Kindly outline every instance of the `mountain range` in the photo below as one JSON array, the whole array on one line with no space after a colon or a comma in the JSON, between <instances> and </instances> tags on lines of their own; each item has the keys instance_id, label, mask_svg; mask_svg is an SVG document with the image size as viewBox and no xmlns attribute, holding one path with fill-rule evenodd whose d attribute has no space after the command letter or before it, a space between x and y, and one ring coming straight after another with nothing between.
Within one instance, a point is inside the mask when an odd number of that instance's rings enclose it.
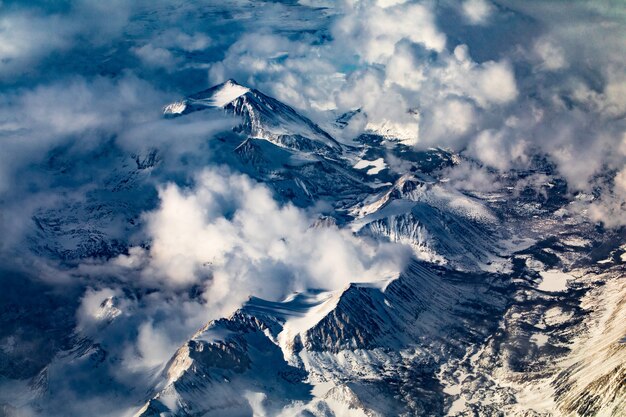
<instances>
[{"instance_id":1,"label":"mountain range","mask_svg":"<svg viewBox=\"0 0 626 417\"><path fill-rule=\"evenodd\" d=\"M5 271L8 286L1 294L0 415L58 415L71 400L55 395L66 386L78 386L86 393L104 390L128 405L129 416L155 416L622 416L626 407L626 286L623 279L626 259L626 232L597 225L582 216L576 206L591 195L568 193L568 185L547 158L538 155L526 170L492 171L496 180L490 191L469 191L452 185L448 170L461 164L480 165L469 156L444 148L415 149L383 127L373 126L349 141L328 132L345 130L359 110L335 116L332 127L319 124L285 104L257 90L231 80L163 107L164 121L227 119L232 126L206 137L201 151L188 157L197 165L210 160L267 187L277 202L316 213L310 228L345 232L362 241L401 246L407 257L399 273L365 280L355 275L342 288L307 288L274 300L252 295L228 316L212 319L186 337L170 358L129 381L116 380L116 370L129 366L111 349L124 329L116 323L131 312L123 297L144 303L159 289L129 286L125 294L102 294L94 306L96 326L81 328L75 313L82 286L62 293L45 283L24 279L25 271ZM39 168L55 182L87 190L41 209L32 217L24 244L32 255L57 262L69 274L89 274L94 265L128 256L132 248L151 249L151 243L141 231L148 212L160 204L156 178L177 182L188 181L185 167L166 168L167 150L156 146L134 152L113 140L78 156L74 148L57 148L46 155ZM122 278L108 272L97 275L103 287ZM93 415L113 415L97 411L106 406L94 402ZM193 287L178 289L196 298ZM539 178L541 193L529 184ZM70 407L64 415L81 415Z\"/></svg>"}]
</instances>

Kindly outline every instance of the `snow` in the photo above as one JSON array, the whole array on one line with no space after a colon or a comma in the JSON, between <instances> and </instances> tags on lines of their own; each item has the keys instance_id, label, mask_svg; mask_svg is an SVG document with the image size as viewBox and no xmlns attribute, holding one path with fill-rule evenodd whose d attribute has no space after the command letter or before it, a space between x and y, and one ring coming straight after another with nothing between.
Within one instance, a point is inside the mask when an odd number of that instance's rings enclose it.
<instances>
[{"instance_id":1,"label":"snow","mask_svg":"<svg viewBox=\"0 0 626 417\"><path fill-rule=\"evenodd\" d=\"M242 86L231 81L226 81L228 82L224 83L221 89L217 90L211 98L207 100L210 105L218 107L223 107L243 95L247 93L250 89L246 87Z\"/></svg>"},{"instance_id":2,"label":"snow","mask_svg":"<svg viewBox=\"0 0 626 417\"><path fill-rule=\"evenodd\" d=\"M516 394L516 398L520 408L527 410L532 410L537 413L542 413L542 415L555 415L553 413L555 409L554 394L554 388L548 383L545 382L541 383L521 386Z\"/></svg>"},{"instance_id":3,"label":"snow","mask_svg":"<svg viewBox=\"0 0 626 417\"><path fill-rule=\"evenodd\" d=\"M559 307L552 307L545 312L543 320L546 325L551 326L557 326L567 322L572 319L573 313L569 312L565 312Z\"/></svg>"},{"instance_id":4,"label":"snow","mask_svg":"<svg viewBox=\"0 0 626 417\"><path fill-rule=\"evenodd\" d=\"M177 101L165 106L163 110L164 114L181 114L183 113L187 106L185 102L183 101Z\"/></svg>"},{"instance_id":5,"label":"snow","mask_svg":"<svg viewBox=\"0 0 626 417\"><path fill-rule=\"evenodd\" d=\"M450 395L459 395L461 392L461 385L450 385L452 386L447 386L443 388L443 392Z\"/></svg>"},{"instance_id":6,"label":"snow","mask_svg":"<svg viewBox=\"0 0 626 417\"><path fill-rule=\"evenodd\" d=\"M175 103L165 108L165 114L173 114L178 111L183 111L187 113L213 108L225 108L228 113L246 117L246 133L250 138L263 139L283 148L291 148L301 152L343 152L339 143L316 124L290 107L279 101L260 92L238 84L231 79L222 84L190 96L183 101L187 108L180 110L183 106ZM227 108L236 101L237 105L232 108Z\"/></svg>"},{"instance_id":7,"label":"snow","mask_svg":"<svg viewBox=\"0 0 626 417\"><path fill-rule=\"evenodd\" d=\"M411 191L402 194L401 200L416 202L424 202L434 207L444 210L453 212L468 219L489 223L493 223L498 222L496 218L482 201L473 198L441 184L430 178L419 177L411 174L407 174L398 179L392 188L384 193L367 200L361 209L353 211L359 218L379 210L383 206L396 197L392 197L394 193L402 189L407 182L412 182L416 183L416 188ZM411 206L406 206L410 210Z\"/></svg>"},{"instance_id":8,"label":"snow","mask_svg":"<svg viewBox=\"0 0 626 417\"><path fill-rule=\"evenodd\" d=\"M538 289L542 291L553 292L559 292L568 290L567 289L568 280L575 278L570 275L560 271L556 270L552 270L548 271L544 271L540 272L543 281L539 284Z\"/></svg>"},{"instance_id":9,"label":"snow","mask_svg":"<svg viewBox=\"0 0 626 417\"><path fill-rule=\"evenodd\" d=\"M545 345L548 341L549 340L549 336L540 333L536 333L531 336L530 340L534 343L539 347L541 347Z\"/></svg>"},{"instance_id":10,"label":"snow","mask_svg":"<svg viewBox=\"0 0 626 417\"><path fill-rule=\"evenodd\" d=\"M459 396L452 403L446 415L450 416L455 415L464 411L466 406L466 400L462 393L462 385L465 380L468 376L467 372L459 371L456 375L456 380L459 383L453 383L453 384L444 386L443 392L451 396ZM465 356L467 359L468 351Z\"/></svg>"},{"instance_id":11,"label":"snow","mask_svg":"<svg viewBox=\"0 0 626 417\"><path fill-rule=\"evenodd\" d=\"M166 374L168 378L168 384L169 384L179 379L188 368L192 365L193 361L189 355L189 349L186 344L177 351L168 368Z\"/></svg>"},{"instance_id":12,"label":"snow","mask_svg":"<svg viewBox=\"0 0 626 417\"><path fill-rule=\"evenodd\" d=\"M448 412L448 415L453 415L462 412L465 408L465 403L466 403L465 399L461 396L453 402Z\"/></svg>"},{"instance_id":13,"label":"snow","mask_svg":"<svg viewBox=\"0 0 626 417\"><path fill-rule=\"evenodd\" d=\"M545 266L541 261L540 261L536 259L529 256L525 258L525 264L529 269L536 270L540 270L546 267Z\"/></svg>"},{"instance_id":14,"label":"snow","mask_svg":"<svg viewBox=\"0 0 626 417\"><path fill-rule=\"evenodd\" d=\"M448 209L453 212L469 219L490 223L494 223L498 220L491 212L484 203L476 199L467 196L455 190L444 187L440 185L435 185L425 197L424 201L434 206L444 209Z\"/></svg>"},{"instance_id":15,"label":"snow","mask_svg":"<svg viewBox=\"0 0 626 417\"><path fill-rule=\"evenodd\" d=\"M368 122L365 129L372 132L380 135L387 139L396 140L408 146L416 145L418 141L419 131L419 123L417 119L405 123L399 122L395 122L385 119L378 121L372 121Z\"/></svg>"},{"instance_id":16,"label":"snow","mask_svg":"<svg viewBox=\"0 0 626 417\"><path fill-rule=\"evenodd\" d=\"M387 167L387 166L383 158L378 158L378 159L371 161L366 160L362 159L357 162L352 168L359 169L363 169L368 167L372 167L367 171L367 175L375 175L377 174Z\"/></svg>"},{"instance_id":17,"label":"snow","mask_svg":"<svg viewBox=\"0 0 626 417\"><path fill-rule=\"evenodd\" d=\"M95 317L99 320L108 320L110 321L122 314L122 311L115 306L114 298L111 296L108 297L101 303L100 308Z\"/></svg>"},{"instance_id":18,"label":"snow","mask_svg":"<svg viewBox=\"0 0 626 417\"><path fill-rule=\"evenodd\" d=\"M588 239L583 238L578 236L570 236L566 238L561 240L562 243L569 246L578 247L585 247L590 245L591 241Z\"/></svg>"},{"instance_id":19,"label":"snow","mask_svg":"<svg viewBox=\"0 0 626 417\"><path fill-rule=\"evenodd\" d=\"M198 104L209 107L224 107L228 104L250 91L251 90L230 80L224 83L218 88L212 92L212 95L198 99L187 99L174 102L168 105L163 108L163 113L167 115L179 115L183 114L189 105Z\"/></svg>"},{"instance_id":20,"label":"snow","mask_svg":"<svg viewBox=\"0 0 626 417\"><path fill-rule=\"evenodd\" d=\"M626 351L615 347L624 336L624 323L626 319L626 305L623 301L626 293L621 274L617 273L612 276L608 275L605 284L597 287L585 295L580 306L592 312L586 317L585 330L568 345L570 352L556 364L553 375L564 375L560 372L567 369L567 374L563 379L547 380L544 388L548 391L551 387L566 388L559 402L563 407L569 407L587 398L599 398L599 408L593 412L596 416L609 416L619 414L620 406L618 393L623 380L620 376L620 370L626 357ZM538 396L524 398L518 395L519 405L532 404L535 410ZM540 394L548 401L552 395L548 392Z\"/></svg>"},{"instance_id":21,"label":"snow","mask_svg":"<svg viewBox=\"0 0 626 417\"><path fill-rule=\"evenodd\" d=\"M410 211L414 207L415 203L411 201L403 200L395 200L385 206L388 200L381 199L372 204L363 207L358 211L354 211L360 217L353 221L350 228L355 232L357 232L368 223L391 216L404 214Z\"/></svg>"},{"instance_id":22,"label":"snow","mask_svg":"<svg viewBox=\"0 0 626 417\"><path fill-rule=\"evenodd\" d=\"M316 361L312 366L309 361L301 360L311 379L312 393L318 401L340 382L338 376L342 376L351 381L380 378L383 371L391 376L403 363L397 359L403 352L393 352L397 345L390 344L389 352L357 350L353 352L347 351L334 355L328 352L316 353L300 352L298 358L314 357ZM477 219L490 218L489 208L479 199L454 192L444 185L434 184L432 180L419 177L416 192L407 192L405 197L399 200L390 200L389 195L381 196L370 206L363 207L362 213L367 213L367 217L358 219L346 226L358 227L373 219L390 217L400 213L410 212L415 206L415 201L422 201L441 208L447 212L462 213L465 218ZM336 308L341 292L308 293L305 297L294 297L283 301L284 306L269 302L264 304L277 317L284 320L284 328L278 333L279 326L264 330L265 336L273 342L278 343L285 356L293 356L293 339L296 335L305 333ZM402 298L394 298L392 290L389 295L384 293L385 286L390 281L381 281L376 283L362 285L379 288L383 294L373 299L387 307L378 310L388 312L391 317L404 317L402 311L416 311L418 303L426 303L420 318L414 326L421 328L435 327L441 321L446 319L445 313L450 307L444 302L431 303L429 299L437 297L437 292L430 289L414 301L403 302ZM206 100L216 106L223 106L248 92L247 88L232 83L228 83L215 89ZM455 413L463 410L467 404L475 404L476 399L471 392L461 390L462 378L443 389L445 393L456 396L446 401L451 404L450 413ZM568 281L574 276L556 270L541 272L542 281L537 287L543 291L563 291L568 289ZM166 383L172 383L177 380L193 365L184 345L168 368ZM557 306L545 312L542 323L536 324L539 332L552 331L545 326L567 322L573 315ZM353 167L357 169L365 169L368 175L376 175L386 167L384 159L379 158L372 161L360 160ZM592 343L581 345L580 352L592 352L597 358L591 358L590 366L600 364L599 358L606 358L605 351L594 352L591 348L604 342L599 333ZM225 340L227 330L223 328L214 328L203 333L196 339L208 341ZM115 307L114 299L109 297L102 305L101 318L120 316L121 311ZM442 286L442 293L452 301L464 295L461 289L457 291L455 285L449 284ZM533 242L531 238L515 237L505 248L511 252L516 247L527 247ZM548 344L549 336L542 333L530 334L530 339L538 348ZM252 392L247 398L257 408L261 408L265 399L263 393ZM171 113L182 113L188 110L186 102L176 102L167 107ZM438 347L438 340L431 338L432 346L420 342L414 350L423 349L424 355ZM344 391L336 390L326 401L333 404L333 409L346 406L336 398ZM315 160L313 156L306 154L296 154L290 157L291 167L300 161ZM541 404L542 396L530 390L526 397L526 404ZM570 246L584 247L587 241L582 238L569 237L564 243ZM527 265L533 269L544 270L547 266L526 256ZM368 313L367 307L360 307L354 315L346 316L346 320L360 320L359 315L364 315ZM16 340L7 339L0 346L4 350L16 348ZM288 126L297 132L306 132L306 124L302 125L299 118L297 123ZM397 240L402 243L411 243L409 239L399 233L400 229L390 226L389 229L401 237ZM310 195L315 196L314 186L310 192L303 181L296 177L295 182ZM174 408L177 397L170 395L165 397L168 405ZM607 350L615 340L624 343L623 332L618 340L612 337L606 341ZM477 362L481 352L491 353L483 349L471 357L473 362ZM388 328L394 331L394 327L399 320L390 320ZM249 376L262 382L264 374ZM511 318L516 320L525 316L515 312ZM442 233L434 236L441 241L447 236ZM493 267L498 266L493 256L489 255ZM481 269L488 270L489 266L481 264ZM626 253L622 253L621 257L626 263ZM613 296L615 302L620 299L618 294ZM377 323L387 326L387 322L382 320ZM610 372L613 368L605 367L603 371ZM260 309L260 302L251 306ZM411 330L407 337L418 333ZM558 338L552 338L552 343L557 343ZM477 303L483 302L483 298L477 298ZM586 377L582 371L579 379ZM549 401L545 407L553 407ZM536 402L533 395L539 395ZM442 361L450 359L442 356ZM281 128L287 124L281 122ZM318 371L318 380L314 371ZM323 360L324 355L330 359ZM246 99L253 96L247 94ZM618 328L613 336L617 336ZM474 240L473 244L481 242ZM614 320L618 325L620 320ZM435 290L440 287L432 286ZM279 358L281 353L277 350ZM472 382L468 382L464 388Z\"/></svg>"},{"instance_id":23,"label":"snow","mask_svg":"<svg viewBox=\"0 0 626 417\"><path fill-rule=\"evenodd\" d=\"M310 381L311 385L313 385L313 387L311 391L311 394L316 397L324 397L331 389L335 387L334 383L330 381Z\"/></svg>"},{"instance_id":24,"label":"snow","mask_svg":"<svg viewBox=\"0 0 626 417\"><path fill-rule=\"evenodd\" d=\"M295 337L299 334L303 333L318 323L335 308L343 291L335 291L331 292L323 292L301 298L293 297L284 301L290 304L290 312L286 316L286 320L282 330L277 337L278 343L286 357L290 356L291 352L290 345Z\"/></svg>"}]
</instances>

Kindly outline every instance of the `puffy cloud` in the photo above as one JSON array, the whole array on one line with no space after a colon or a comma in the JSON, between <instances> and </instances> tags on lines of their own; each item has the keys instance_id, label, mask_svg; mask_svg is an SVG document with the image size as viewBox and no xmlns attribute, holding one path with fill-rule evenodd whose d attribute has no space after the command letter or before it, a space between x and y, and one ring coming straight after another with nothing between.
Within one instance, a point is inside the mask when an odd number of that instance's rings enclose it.
<instances>
[{"instance_id":1,"label":"puffy cloud","mask_svg":"<svg viewBox=\"0 0 626 417\"><path fill-rule=\"evenodd\" d=\"M30 164L40 161L52 148L72 143L77 149L92 149L116 133L121 132L132 125L139 124L159 117L159 108L165 97L146 82L132 76L127 76L114 81L99 76L89 80L80 76L46 85L42 85L29 89L20 89L3 95L0 101L0 130L2 145L7 152L0 153L0 194L12 190L17 192L21 181L14 175L24 169Z\"/></svg>"},{"instance_id":2,"label":"puffy cloud","mask_svg":"<svg viewBox=\"0 0 626 417\"><path fill-rule=\"evenodd\" d=\"M397 43L404 39L420 44L429 49L440 52L446 47L446 36L438 30L435 21L435 17L431 9L425 5L417 3L385 4L388 7L378 7L362 2L358 2L347 10L343 17L336 22L333 29L333 34L338 41L356 52L366 63L386 63L391 56Z\"/></svg>"},{"instance_id":3,"label":"puffy cloud","mask_svg":"<svg viewBox=\"0 0 626 417\"><path fill-rule=\"evenodd\" d=\"M185 68L189 64L185 59L187 54L201 51L206 49L212 45L211 39L203 33L199 32L188 34L178 30L170 29L153 37L146 43L140 46L136 46L130 49L142 62L148 68L162 68L170 72L179 71Z\"/></svg>"},{"instance_id":4,"label":"puffy cloud","mask_svg":"<svg viewBox=\"0 0 626 417\"><path fill-rule=\"evenodd\" d=\"M542 62L541 67L551 71L562 69L568 65L562 49L547 38L542 38L537 40L533 48L534 52Z\"/></svg>"},{"instance_id":5,"label":"puffy cloud","mask_svg":"<svg viewBox=\"0 0 626 417\"><path fill-rule=\"evenodd\" d=\"M290 41L283 49L291 51L279 60L267 60L255 67L251 81L279 93L281 98L309 111L336 107L340 112L362 107L365 115L356 119L348 131L353 134L368 128L409 138L419 146L449 146L458 150L464 149L490 166L506 169L525 160L529 153L537 152L548 155L573 189L588 189L591 177L607 167L617 169L623 161L614 151L621 128L620 116L625 112L623 88L624 47L614 41L623 28L619 17L609 5L574 3L565 13L556 2L518 2L500 1L504 8L485 1L467 1L459 3L460 11L473 27L469 29L468 44L476 45L475 37L488 36L491 27L514 27L519 36L511 36L511 44L489 60L473 60L469 47L460 42L449 52L448 39L438 23L450 18L431 3L379 3L359 1L350 2L341 10L332 28L332 39L304 50L299 46L309 40ZM227 53L224 77L235 68L246 73ZM413 16L416 24L402 24L404 16ZM494 136L474 133L478 131L505 132ZM506 29L501 40L497 44L509 42ZM571 160L588 160L583 168ZM310 71L299 63L312 62ZM334 103L324 102L323 97L334 97ZM590 15L599 25L589 24ZM549 74L556 71L562 75L555 77ZM606 48L592 47L604 43ZM318 88L307 89L312 84Z\"/></svg>"},{"instance_id":6,"label":"puffy cloud","mask_svg":"<svg viewBox=\"0 0 626 417\"><path fill-rule=\"evenodd\" d=\"M201 284L206 286L204 296L209 304L225 311L230 311L251 295L279 299L292 292L312 288L337 289L351 282L366 282L387 279L400 272L408 252L403 247L366 241L336 227L324 228L311 227L314 219L290 204L279 206L267 188L242 175L234 174L225 169L207 169L198 175L192 188L183 189L173 184L162 187L159 193L161 201L159 208L145 215L147 233L151 242L148 250L136 248L114 260L114 264L141 270L141 275L146 282L158 281L173 287Z\"/></svg>"},{"instance_id":7,"label":"puffy cloud","mask_svg":"<svg viewBox=\"0 0 626 417\"><path fill-rule=\"evenodd\" d=\"M409 0L377 0L376 3L379 7L385 8L395 6L399 4L403 4L407 2Z\"/></svg>"},{"instance_id":8,"label":"puffy cloud","mask_svg":"<svg viewBox=\"0 0 626 417\"><path fill-rule=\"evenodd\" d=\"M391 57L385 68L385 84L393 83L403 88L411 90L417 90L423 82L427 81L427 74L425 74L426 68L420 67L419 58L412 50L410 45L405 42L396 45L394 53Z\"/></svg>"},{"instance_id":9,"label":"puffy cloud","mask_svg":"<svg viewBox=\"0 0 626 417\"><path fill-rule=\"evenodd\" d=\"M63 49L72 46L70 37L73 33L73 25L69 25L59 16L44 17L33 13L23 12L14 12L0 16L0 75L10 75L24 71L30 72L29 67L36 63L40 58L50 53L50 51Z\"/></svg>"},{"instance_id":10,"label":"puffy cloud","mask_svg":"<svg viewBox=\"0 0 626 417\"><path fill-rule=\"evenodd\" d=\"M594 201L589 208L589 215L592 220L602 223L608 227L619 227L626 224L626 164L621 170L617 172L613 178L613 186L612 190L605 190L598 200Z\"/></svg>"},{"instance_id":11,"label":"puffy cloud","mask_svg":"<svg viewBox=\"0 0 626 417\"><path fill-rule=\"evenodd\" d=\"M477 117L475 108L469 102L458 99L453 98L442 101L433 106L431 117L427 120L432 124L428 127L427 134L435 138L449 138L468 133L475 123Z\"/></svg>"},{"instance_id":12,"label":"puffy cloud","mask_svg":"<svg viewBox=\"0 0 626 417\"><path fill-rule=\"evenodd\" d=\"M478 103L483 105L491 102L499 104L509 102L516 98L518 92L512 68L505 62L487 62L476 70L473 77L470 76L467 88L470 95L476 99Z\"/></svg>"},{"instance_id":13,"label":"puffy cloud","mask_svg":"<svg viewBox=\"0 0 626 417\"><path fill-rule=\"evenodd\" d=\"M456 189L469 191L486 192L494 191L498 190L501 186L495 174L484 168L467 161L462 161L461 163L446 170L445 177L449 179L452 186Z\"/></svg>"},{"instance_id":14,"label":"puffy cloud","mask_svg":"<svg viewBox=\"0 0 626 417\"><path fill-rule=\"evenodd\" d=\"M146 45L139 47L133 49L133 52L143 61L145 65L153 67L161 67L170 70L174 69L179 62L169 50L161 47L156 47L151 44L146 44Z\"/></svg>"},{"instance_id":15,"label":"puffy cloud","mask_svg":"<svg viewBox=\"0 0 626 417\"><path fill-rule=\"evenodd\" d=\"M614 187L615 192L625 195L626 195L626 167L625 167L620 171L618 172L614 179L615 186Z\"/></svg>"},{"instance_id":16,"label":"puffy cloud","mask_svg":"<svg viewBox=\"0 0 626 417\"><path fill-rule=\"evenodd\" d=\"M382 132L386 132L391 136L395 136L413 142L417 141L419 128L418 119L419 115L414 112L410 112L410 106L409 102L402 93L393 88L385 85L385 74L374 68L352 74L343 89L337 92L336 97L337 105L343 110L361 108L366 116L366 123L362 126L366 129L374 128Z\"/></svg>"},{"instance_id":17,"label":"puffy cloud","mask_svg":"<svg viewBox=\"0 0 626 417\"><path fill-rule=\"evenodd\" d=\"M211 46L213 43L209 36L201 32L186 33L176 29L170 29L155 37L154 41L158 46L173 49L179 49L188 52L195 52L204 50Z\"/></svg>"},{"instance_id":18,"label":"puffy cloud","mask_svg":"<svg viewBox=\"0 0 626 417\"><path fill-rule=\"evenodd\" d=\"M485 24L492 13L493 7L488 0L465 0L462 4L462 10L465 16L471 24Z\"/></svg>"},{"instance_id":19,"label":"puffy cloud","mask_svg":"<svg viewBox=\"0 0 626 417\"><path fill-rule=\"evenodd\" d=\"M106 3L88 0L81 0L65 7L53 4L24 4L19 7L6 7L7 11L0 16L0 74L11 78L23 76L31 76L47 72L51 68L44 68L40 65L47 58L56 54L70 53L72 49L84 46L85 41L92 47L107 43L121 34L133 9L127 2L117 0Z\"/></svg>"},{"instance_id":20,"label":"puffy cloud","mask_svg":"<svg viewBox=\"0 0 626 417\"><path fill-rule=\"evenodd\" d=\"M470 143L468 150L469 154L486 165L496 169L505 170L511 168L511 162L525 162L528 157L526 150L527 144L524 140L517 140L513 137L507 137L506 131L500 131L486 130L477 135L475 140Z\"/></svg>"},{"instance_id":21,"label":"puffy cloud","mask_svg":"<svg viewBox=\"0 0 626 417\"><path fill-rule=\"evenodd\" d=\"M454 17L446 8L431 2L381 1L359 0L335 4L311 2L313 6L327 6L328 28L297 34L288 30L276 30L274 17L277 11L297 20L300 12L306 17L305 7L295 14L283 5L270 5L259 11L255 22L247 22L235 9L232 18L239 25L231 31L213 31L210 38L203 32L205 26L190 19L189 7L153 16L165 24L144 36L138 36L129 42L129 51L140 58L141 71L162 67L173 74L179 71L209 67L211 84L232 77L260 88L295 106L325 118L320 112L328 109L349 110L363 108L367 118L345 130L355 134L366 128L376 128L384 132L403 134L419 146L443 145L463 150L473 139L475 130L502 129L503 122L513 116L525 120L523 107L539 108L544 114L544 121L566 129L573 117L566 111L556 114L559 108L574 105L588 113L576 116L576 125L594 125L594 119L606 117L606 123L595 123L599 136L617 136L611 131L625 112L623 44L616 42L623 30L622 17L611 4L575 2L566 11L555 2L499 1L500 7L487 1L469 0L455 3L464 19L455 25L472 24L451 38L445 33ZM6 55L17 54L15 58L3 61L9 68L34 68L52 51L69 52L82 38L99 45L114 41L124 28L135 34L141 30L130 17L147 6L143 3L130 7L116 2L108 6L82 0L67 8L55 7L48 15L36 1L31 8L12 8L3 21L18 28L4 31ZM588 183L590 172L581 172L579 179L565 157L591 157L577 139L567 145L564 132L556 132L556 127L521 127L514 136L547 153L576 186ZM472 60L469 48L463 45L464 37L471 46L500 26L511 27L519 36L504 34L500 43L509 45L488 60ZM621 161L596 151L591 166L599 168L606 162L615 170ZM222 60L219 55L191 54L217 46L230 47ZM79 23L97 15L106 15L110 19L93 19L96 23L90 26ZM26 35L26 17L40 20ZM178 19L185 19L184 32L172 24ZM30 38L32 42L18 49L12 46ZM557 79L544 73L560 71L562 75ZM40 36L36 28L46 28L47 36ZM587 141L594 140L596 135L590 132ZM601 42L606 48L596 48Z\"/></svg>"},{"instance_id":22,"label":"puffy cloud","mask_svg":"<svg viewBox=\"0 0 626 417\"><path fill-rule=\"evenodd\" d=\"M435 7L430 3L401 2L383 5L364 1L348 2L332 25L332 40L310 47L306 38L295 41L286 37L264 32L245 35L233 44L222 61L211 66L210 76L214 83L231 77L266 90L281 99L324 118L329 116L319 114L319 110L336 109L341 112L362 108L366 123L355 119L361 130L372 129L419 146L450 145L463 147L470 131L481 120L476 108L490 108L507 105L516 99L519 92L512 64L506 59L478 63L472 60L467 45L458 45L452 54L446 50L446 36L437 28ZM360 129L353 124L347 131L356 132Z\"/></svg>"},{"instance_id":23,"label":"puffy cloud","mask_svg":"<svg viewBox=\"0 0 626 417\"><path fill-rule=\"evenodd\" d=\"M125 366L132 371L139 372L143 370L159 369L171 358L173 354L180 345L180 340L171 340L159 325L155 329L155 324L151 321L147 321L139 326L137 338L133 345L128 345L125 355Z\"/></svg>"}]
</instances>

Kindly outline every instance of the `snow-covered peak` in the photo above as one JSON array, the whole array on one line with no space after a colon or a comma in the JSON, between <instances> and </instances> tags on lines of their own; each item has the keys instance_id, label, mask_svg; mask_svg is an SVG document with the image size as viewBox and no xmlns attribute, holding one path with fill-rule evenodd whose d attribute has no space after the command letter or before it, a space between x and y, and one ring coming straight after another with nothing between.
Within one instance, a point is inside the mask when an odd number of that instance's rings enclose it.
<instances>
[{"instance_id":1,"label":"snow-covered peak","mask_svg":"<svg viewBox=\"0 0 626 417\"><path fill-rule=\"evenodd\" d=\"M237 130L245 133L250 137L256 139L264 139L284 148L327 155L334 155L342 152L341 147L337 141L312 121L299 113L291 107L257 90L243 86L231 79L223 83L193 95L164 107L164 116L169 117L176 117L191 113L208 109L221 109L242 119L242 124Z\"/></svg>"},{"instance_id":2,"label":"snow-covered peak","mask_svg":"<svg viewBox=\"0 0 626 417\"><path fill-rule=\"evenodd\" d=\"M175 115L183 114L187 107L186 103L183 99L182 101L177 101L169 104L164 107L163 110L164 115L168 116Z\"/></svg>"},{"instance_id":3,"label":"snow-covered peak","mask_svg":"<svg viewBox=\"0 0 626 417\"><path fill-rule=\"evenodd\" d=\"M192 112L199 108L214 107L219 107L223 108L251 90L250 88L240 85L234 79L229 79L223 83L179 101L177 101L165 106L163 110L166 116L174 116Z\"/></svg>"},{"instance_id":4,"label":"snow-covered peak","mask_svg":"<svg viewBox=\"0 0 626 417\"><path fill-rule=\"evenodd\" d=\"M419 124L417 120L410 120L406 122L396 122L386 119L378 121L368 121L365 130L369 133L377 134L385 138L385 139L394 140L409 146L413 146L418 143L419 131Z\"/></svg>"},{"instance_id":5,"label":"snow-covered peak","mask_svg":"<svg viewBox=\"0 0 626 417\"><path fill-rule=\"evenodd\" d=\"M340 129L346 129L349 125L358 126L365 121L365 126L364 133L378 135L385 139L403 144L407 146L413 146L418 143L419 133L419 125L420 117L419 112L415 109L411 109L407 111L402 120L390 120L386 118L374 118L367 114L360 108L346 112L338 117L335 122L336 126Z\"/></svg>"},{"instance_id":6,"label":"snow-covered peak","mask_svg":"<svg viewBox=\"0 0 626 417\"><path fill-rule=\"evenodd\" d=\"M381 211L395 201L416 202L422 202L450 213L454 213L469 220L477 221L487 224L496 222L496 218L482 201L464 194L441 183L426 175L410 173L400 177L393 186L381 194L373 196L361 207L356 207L353 212L355 216L361 219ZM394 214L398 214L412 208L413 204L406 204L394 208ZM358 220L355 224L362 224Z\"/></svg>"},{"instance_id":7,"label":"snow-covered peak","mask_svg":"<svg viewBox=\"0 0 626 417\"><path fill-rule=\"evenodd\" d=\"M219 107L223 108L250 91L250 88L240 85L234 79L229 79L223 83L215 86L207 90L194 94L187 99L188 102L205 107Z\"/></svg>"},{"instance_id":8,"label":"snow-covered peak","mask_svg":"<svg viewBox=\"0 0 626 417\"><path fill-rule=\"evenodd\" d=\"M232 79L227 81L217 88L213 95L209 100L212 101L214 106L219 107L223 107L241 96L251 90L250 89L237 83Z\"/></svg>"}]
</instances>

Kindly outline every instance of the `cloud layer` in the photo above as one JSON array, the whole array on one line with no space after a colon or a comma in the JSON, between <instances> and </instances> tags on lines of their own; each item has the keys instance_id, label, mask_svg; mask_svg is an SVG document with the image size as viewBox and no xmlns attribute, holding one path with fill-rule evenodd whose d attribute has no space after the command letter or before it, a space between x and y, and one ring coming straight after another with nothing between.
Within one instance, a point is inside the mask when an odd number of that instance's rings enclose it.
<instances>
[{"instance_id":1,"label":"cloud layer","mask_svg":"<svg viewBox=\"0 0 626 417\"><path fill-rule=\"evenodd\" d=\"M323 43L263 32L261 39L248 33L228 50L223 60L211 66L211 79L218 81L230 74L267 90L284 100L313 113L321 109L335 109L336 114L361 107L368 120L356 119L349 135L367 128L373 128L399 136L418 147L442 146L464 151L487 166L503 170L525 166L534 154L547 154L574 191L589 191L598 177L623 169L625 156L620 146L624 129L625 101L623 92L625 68L623 9L611 2L573 2L565 9L557 2L475 1L451 2L380 2L363 0L344 2L330 26L330 33Z\"/></svg>"},{"instance_id":2,"label":"cloud layer","mask_svg":"<svg viewBox=\"0 0 626 417\"><path fill-rule=\"evenodd\" d=\"M76 1L0 2L0 229L0 262L64 290L82 294L71 329L105 348L124 367L97 365L110 386L78 395L76 386L91 386L90 361L65 364L56 376L61 380L73 369L49 415L72 399L74 415L82 415L95 404L114 416L137 400L128 396L129 387L146 388L178 345L209 319L229 313L252 295L275 299L308 287L338 289L350 282L369 282L391 277L401 269L407 255L404 247L365 241L335 227L312 227L319 214L276 202L268 189L247 177L214 165L210 142L217 133L232 128L233 120L213 114L191 115L175 120L162 120L160 110L168 102L230 78L273 95L331 130L335 118L347 111L362 110L339 135L347 142L369 128L397 136L414 148L448 147L472 159L446 173L454 185L462 189L490 191L497 186L494 172L528 167L535 155L546 156L566 179L572 193L580 192L588 218L614 228L626 224L626 14L619 2L551 1L491 0L452 0L440 1L367 0L278 2L236 1L226 5L213 1L172 2L164 1ZM98 242L100 228L132 246L106 257L76 261L49 260L46 248L33 252L32 231L45 226L34 222L38 215L65 214L51 219L50 230L57 231L90 210L98 215L84 217L83 231ZM88 196L115 189L118 207L90 207ZM145 167L135 176L125 175L147 158L157 148L160 165ZM127 192L124 181L143 181L139 192ZM547 182L543 176L529 178L530 186Z\"/></svg>"},{"instance_id":3,"label":"cloud layer","mask_svg":"<svg viewBox=\"0 0 626 417\"><path fill-rule=\"evenodd\" d=\"M176 287L193 284L207 285L203 296L210 305L217 306L226 303L226 313L251 295L277 300L281 299L293 292L313 288L331 290L339 289L352 282L384 281L397 276L401 271L408 256L407 249L395 245L366 241L336 227L314 227L316 218L290 204L280 206L274 199L269 189L240 174L234 174L224 168L204 170L196 177L193 188L183 188L171 183L159 188L160 205L158 209L145 215L146 228L151 243L149 249L131 248L129 256L123 255L112 261L117 264L139 269L144 280L160 282Z\"/></svg>"}]
</instances>

